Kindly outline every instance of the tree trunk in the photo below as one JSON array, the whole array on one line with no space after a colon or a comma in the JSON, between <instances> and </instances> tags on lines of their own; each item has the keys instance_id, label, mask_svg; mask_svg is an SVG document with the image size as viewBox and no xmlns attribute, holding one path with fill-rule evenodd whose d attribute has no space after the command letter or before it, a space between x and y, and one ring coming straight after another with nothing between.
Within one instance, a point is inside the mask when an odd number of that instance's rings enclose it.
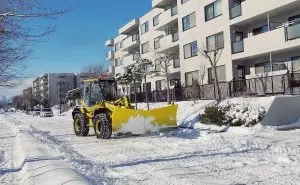
<instances>
[{"instance_id":1,"label":"tree trunk","mask_svg":"<svg viewBox=\"0 0 300 185\"><path fill-rule=\"evenodd\" d=\"M167 104L171 104L170 93L170 78L168 73L166 76L167 90Z\"/></svg>"},{"instance_id":2,"label":"tree trunk","mask_svg":"<svg viewBox=\"0 0 300 185\"><path fill-rule=\"evenodd\" d=\"M137 111L137 95L136 84L136 80L134 80L134 92L135 104L135 108Z\"/></svg>"},{"instance_id":3,"label":"tree trunk","mask_svg":"<svg viewBox=\"0 0 300 185\"><path fill-rule=\"evenodd\" d=\"M126 90L126 96L130 95L128 93L128 86L126 82L125 86Z\"/></svg>"},{"instance_id":4,"label":"tree trunk","mask_svg":"<svg viewBox=\"0 0 300 185\"><path fill-rule=\"evenodd\" d=\"M221 99L221 94L219 86L218 78L217 73L216 67L217 66L213 67L213 69L215 77L215 84L217 91L217 96L216 97L217 103L220 103Z\"/></svg>"},{"instance_id":5,"label":"tree trunk","mask_svg":"<svg viewBox=\"0 0 300 185\"><path fill-rule=\"evenodd\" d=\"M146 76L144 76L145 88L145 98L147 106L147 110L150 110L149 105L148 98L148 94L147 83Z\"/></svg>"}]
</instances>

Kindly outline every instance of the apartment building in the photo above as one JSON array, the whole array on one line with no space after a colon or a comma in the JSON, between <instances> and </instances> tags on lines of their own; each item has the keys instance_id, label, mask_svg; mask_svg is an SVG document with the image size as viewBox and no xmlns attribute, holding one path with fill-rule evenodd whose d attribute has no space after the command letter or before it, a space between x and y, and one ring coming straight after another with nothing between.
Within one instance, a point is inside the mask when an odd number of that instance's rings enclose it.
<instances>
[{"instance_id":1,"label":"apartment building","mask_svg":"<svg viewBox=\"0 0 300 185\"><path fill-rule=\"evenodd\" d=\"M300 68L300 0L266 0L262 1L250 0L152 0L152 9L145 15L128 23L119 29L119 34L116 38L108 40L105 45L111 47L106 59L111 61L116 76L123 73L126 66L134 63L137 58L150 58L155 62L154 53L163 53L169 50L178 52L178 58L174 59L174 64L171 70L171 85L180 83L183 87L201 83L208 84L214 82L215 78L209 61L201 55L199 51L208 52L215 50L223 51L217 64L217 74L219 81L231 81L235 79L247 79L260 76L283 74L293 71L297 72ZM165 80L161 77L149 77L148 89L159 90L165 88ZM133 92L119 85L119 93ZM138 84L139 91L143 91L145 84ZM160 66L155 64L156 69Z\"/></svg>"},{"instance_id":2,"label":"apartment building","mask_svg":"<svg viewBox=\"0 0 300 185\"><path fill-rule=\"evenodd\" d=\"M58 105L59 103L64 104L65 102L65 96L68 91L73 89L76 88L76 79L74 74L72 73L49 73L35 79L33 83L33 91L35 96L38 100L43 101L47 100L50 106Z\"/></svg>"},{"instance_id":3,"label":"apartment building","mask_svg":"<svg viewBox=\"0 0 300 185\"><path fill-rule=\"evenodd\" d=\"M76 88L80 88L82 91L83 93L84 89L84 80L88 79L90 75L88 74L81 73L77 73L76 75L75 73L76 87Z\"/></svg>"}]
</instances>

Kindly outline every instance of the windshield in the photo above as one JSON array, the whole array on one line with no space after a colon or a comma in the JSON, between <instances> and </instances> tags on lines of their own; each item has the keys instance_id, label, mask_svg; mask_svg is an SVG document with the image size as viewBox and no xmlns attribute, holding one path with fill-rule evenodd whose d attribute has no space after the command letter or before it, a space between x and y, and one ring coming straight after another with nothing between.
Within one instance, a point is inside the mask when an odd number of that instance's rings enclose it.
<instances>
[{"instance_id":1,"label":"windshield","mask_svg":"<svg viewBox=\"0 0 300 185\"><path fill-rule=\"evenodd\" d=\"M84 95L85 99L84 101L87 106L91 106L96 104L96 102L100 102L104 100L110 101L113 100L114 96L115 88L115 82L113 81L104 80L102 81L98 81L86 82L85 85Z\"/></svg>"},{"instance_id":2,"label":"windshield","mask_svg":"<svg viewBox=\"0 0 300 185\"><path fill-rule=\"evenodd\" d=\"M84 94L85 100L84 100L87 106L95 105L97 101L98 102L99 102L103 100L103 94L101 92L100 87L97 81L93 81L95 82L89 82L85 83L85 87Z\"/></svg>"}]
</instances>

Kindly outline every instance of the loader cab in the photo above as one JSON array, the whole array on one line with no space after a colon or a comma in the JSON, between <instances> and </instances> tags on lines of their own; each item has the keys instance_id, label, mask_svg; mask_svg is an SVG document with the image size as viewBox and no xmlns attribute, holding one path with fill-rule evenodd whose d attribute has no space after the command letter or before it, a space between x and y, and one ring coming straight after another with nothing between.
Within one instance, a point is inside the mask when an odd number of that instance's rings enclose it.
<instances>
[{"instance_id":1,"label":"loader cab","mask_svg":"<svg viewBox=\"0 0 300 185\"><path fill-rule=\"evenodd\" d=\"M106 101L110 101L114 100L115 94L115 88L116 84L114 79L109 79L111 80L105 79L91 79L93 80L88 80L84 81L84 100L85 104L89 107L97 104L97 102L99 103L105 100Z\"/></svg>"}]
</instances>

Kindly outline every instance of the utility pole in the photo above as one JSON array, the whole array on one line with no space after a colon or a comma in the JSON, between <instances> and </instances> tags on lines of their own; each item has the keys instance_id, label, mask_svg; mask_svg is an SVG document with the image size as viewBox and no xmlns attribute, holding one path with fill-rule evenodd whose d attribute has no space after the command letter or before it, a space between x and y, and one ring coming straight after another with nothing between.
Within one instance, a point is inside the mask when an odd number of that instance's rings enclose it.
<instances>
[{"instance_id":1,"label":"utility pole","mask_svg":"<svg viewBox=\"0 0 300 185\"><path fill-rule=\"evenodd\" d=\"M58 83L59 87L59 109L60 115L62 113L61 110L61 82Z\"/></svg>"}]
</instances>

